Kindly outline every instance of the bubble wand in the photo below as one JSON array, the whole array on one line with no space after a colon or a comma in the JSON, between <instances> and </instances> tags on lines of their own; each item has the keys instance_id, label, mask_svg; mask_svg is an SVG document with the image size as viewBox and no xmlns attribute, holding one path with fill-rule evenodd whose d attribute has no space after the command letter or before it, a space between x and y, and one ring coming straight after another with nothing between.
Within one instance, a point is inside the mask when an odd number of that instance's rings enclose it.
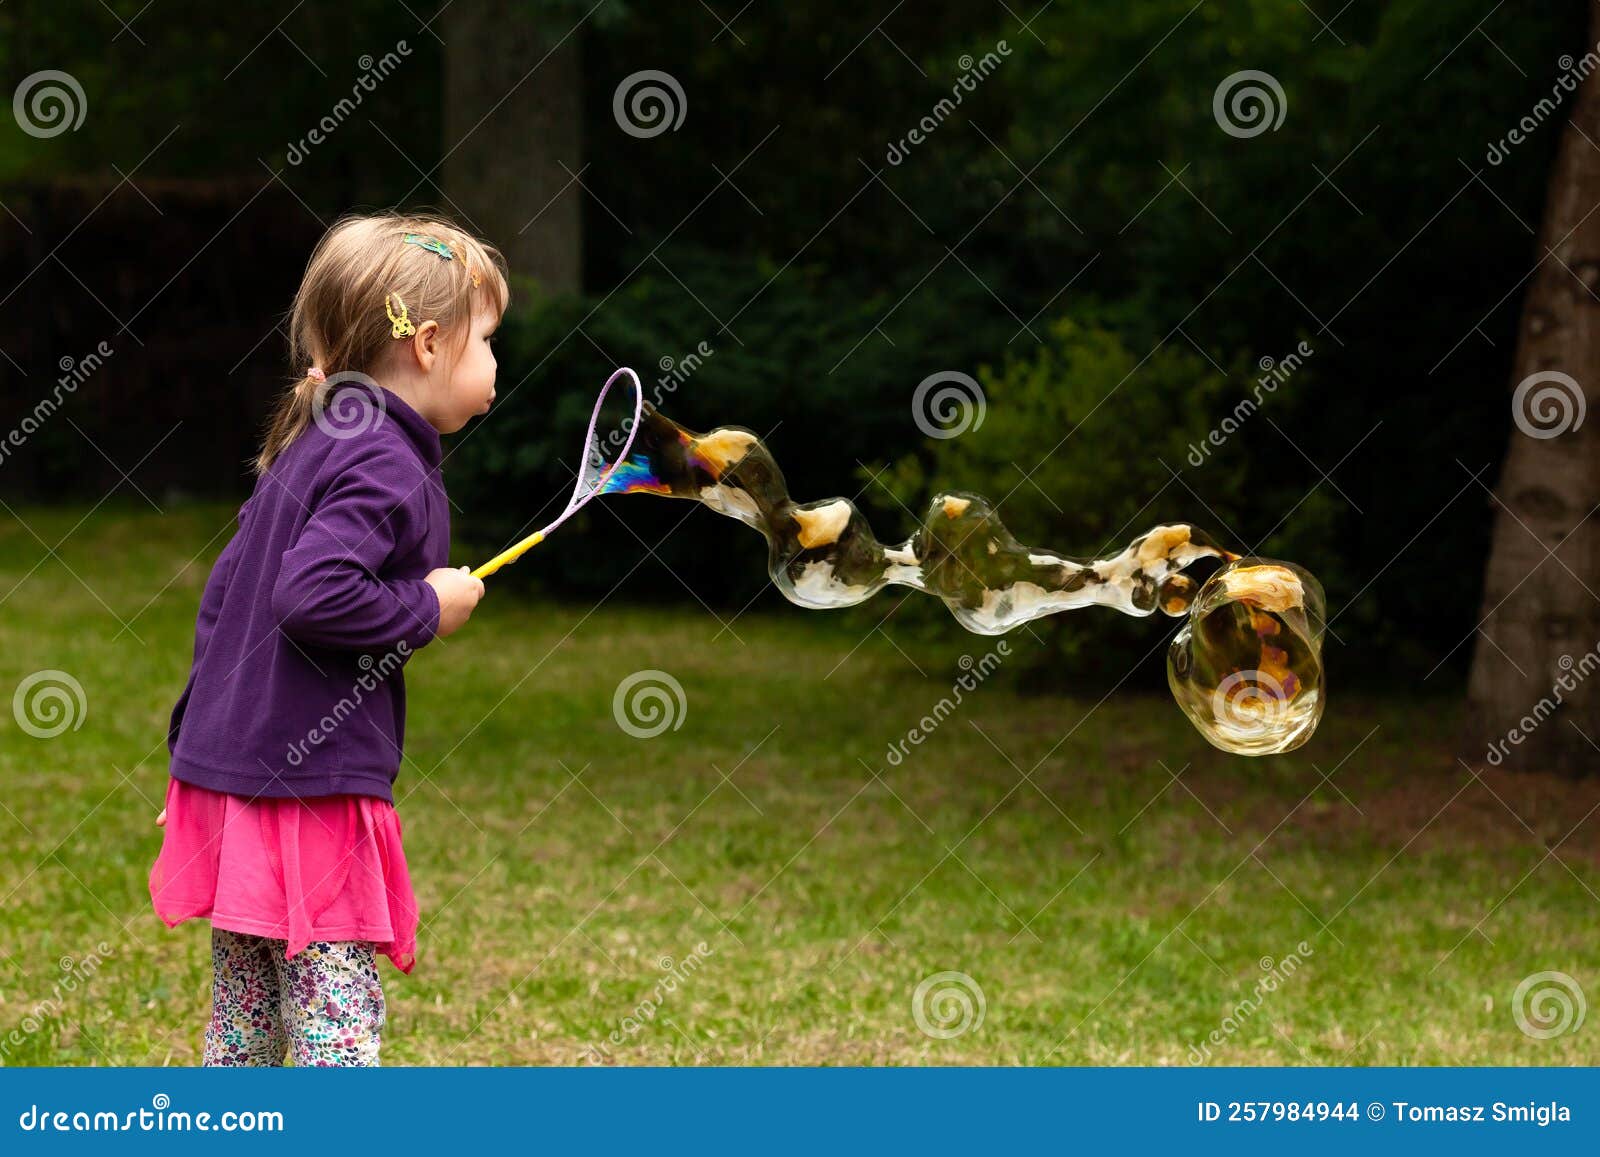
<instances>
[{"instance_id":1,"label":"bubble wand","mask_svg":"<svg viewBox=\"0 0 1600 1157\"><path fill-rule=\"evenodd\" d=\"M473 576L482 579L511 564L543 540L590 500L605 491L613 473L627 458L639 428L643 405L642 385L632 368L620 367L608 378L597 397L586 434L580 470L567 505L554 521L518 542L472 572ZM595 430L602 407L613 384L625 374L631 382L634 391L633 422L623 424L628 435L614 461L606 465L595 438Z\"/></svg>"}]
</instances>

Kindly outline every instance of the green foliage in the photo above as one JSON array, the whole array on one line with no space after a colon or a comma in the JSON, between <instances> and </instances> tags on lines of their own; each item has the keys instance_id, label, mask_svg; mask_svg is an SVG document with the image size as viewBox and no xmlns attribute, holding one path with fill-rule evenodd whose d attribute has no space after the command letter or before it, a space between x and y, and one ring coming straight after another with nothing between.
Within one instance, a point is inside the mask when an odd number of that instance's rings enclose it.
<instances>
[{"instance_id":1,"label":"green foliage","mask_svg":"<svg viewBox=\"0 0 1600 1157\"><path fill-rule=\"evenodd\" d=\"M1203 440L1226 380L1189 349L1166 346L1142 361L1124 341L1108 330L1062 319L1049 326L1049 339L1033 354L980 374L987 408L981 425L954 438L928 440L929 457L901 460L883 476L887 488L908 505L926 501L933 489L974 489L1003 504L1002 517L1014 528L1038 528L1022 539L1043 545L1046 531L1070 554L1113 546L1146 528L1136 524L1141 515L1160 522L1163 516L1149 514L1153 496L1170 488L1191 443ZM1215 494L1226 506L1236 507L1238 478L1220 469Z\"/></svg>"},{"instance_id":2,"label":"green foliage","mask_svg":"<svg viewBox=\"0 0 1600 1157\"><path fill-rule=\"evenodd\" d=\"M1048 338L1031 356L1014 358L981 374L986 413L981 424L953 438L928 440L923 453L861 471L862 480L876 482L906 511L921 511L937 490L974 490L998 504L1002 520L1022 543L1075 557L1106 557L1162 522L1191 521L1237 552L1256 547L1263 517L1275 517L1295 499L1275 482L1275 459L1252 460L1249 446L1271 436L1269 420L1275 408L1281 420L1291 404L1275 395L1231 430L1217 430L1220 446L1209 443L1215 414L1251 396L1236 383L1249 378L1248 367L1237 364L1226 375L1190 347L1167 344L1141 357L1113 331L1064 319L1050 325ZM1038 620L1030 629L1043 644L1009 672L1031 684L1066 674L1089 681L1123 676L1171 630L1160 622L1130 622L1114 611L1090 610ZM1292 543L1289 536L1272 535L1256 551L1270 556L1278 549L1316 569L1329 557L1328 538ZM948 629L943 608L930 604L904 607L900 613L937 633ZM1300 507L1325 518L1331 511L1315 497ZM1291 379L1296 390L1312 390L1309 368Z\"/></svg>"}]
</instances>

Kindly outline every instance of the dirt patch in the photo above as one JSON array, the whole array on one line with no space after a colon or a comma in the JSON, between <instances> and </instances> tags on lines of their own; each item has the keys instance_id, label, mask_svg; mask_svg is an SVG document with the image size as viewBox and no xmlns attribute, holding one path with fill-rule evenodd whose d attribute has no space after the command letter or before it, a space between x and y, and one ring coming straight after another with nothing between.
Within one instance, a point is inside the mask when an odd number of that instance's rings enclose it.
<instances>
[{"instance_id":1,"label":"dirt patch","mask_svg":"<svg viewBox=\"0 0 1600 1157\"><path fill-rule=\"evenodd\" d=\"M1452 769L1421 769L1405 776L1336 776L1334 780L1348 801L1327 783L1283 821L1272 840L1307 843L1334 848L1357 842L1370 842L1396 850L1494 850L1530 847L1555 848L1564 861L1600 867L1600 779L1576 780L1548 773L1513 773L1490 768L1470 772L1458 763ZM1282 820L1283 811L1263 802L1250 810L1250 827L1264 835Z\"/></svg>"}]
</instances>

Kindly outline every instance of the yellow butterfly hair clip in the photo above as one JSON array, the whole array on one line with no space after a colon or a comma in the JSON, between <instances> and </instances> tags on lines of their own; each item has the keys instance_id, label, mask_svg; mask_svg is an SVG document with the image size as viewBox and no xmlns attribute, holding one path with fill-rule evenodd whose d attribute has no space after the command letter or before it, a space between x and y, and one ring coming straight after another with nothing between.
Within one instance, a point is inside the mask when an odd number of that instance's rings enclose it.
<instances>
[{"instance_id":1,"label":"yellow butterfly hair clip","mask_svg":"<svg viewBox=\"0 0 1600 1157\"><path fill-rule=\"evenodd\" d=\"M391 333L394 338L399 339L414 335L416 331L415 324L409 319L407 308L402 298L398 294L386 295L385 300L386 313L392 325ZM391 304L391 300L398 308L398 314Z\"/></svg>"}]
</instances>

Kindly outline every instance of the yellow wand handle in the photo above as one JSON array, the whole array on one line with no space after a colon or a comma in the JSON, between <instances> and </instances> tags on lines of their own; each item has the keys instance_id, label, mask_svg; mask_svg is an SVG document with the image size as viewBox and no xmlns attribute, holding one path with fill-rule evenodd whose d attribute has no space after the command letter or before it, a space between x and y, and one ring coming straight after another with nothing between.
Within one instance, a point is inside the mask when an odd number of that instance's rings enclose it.
<instances>
[{"instance_id":1,"label":"yellow wand handle","mask_svg":"<svg viewBox=\"0 0 1600 1157\"><path fill-rule=\"evenodd\" d=\"M504 551L472 572L473 577L483 579L493 574L501 568L514 562L524 553L544 540L544 531L539 531Z\"/></svg>"}]
</instances>

